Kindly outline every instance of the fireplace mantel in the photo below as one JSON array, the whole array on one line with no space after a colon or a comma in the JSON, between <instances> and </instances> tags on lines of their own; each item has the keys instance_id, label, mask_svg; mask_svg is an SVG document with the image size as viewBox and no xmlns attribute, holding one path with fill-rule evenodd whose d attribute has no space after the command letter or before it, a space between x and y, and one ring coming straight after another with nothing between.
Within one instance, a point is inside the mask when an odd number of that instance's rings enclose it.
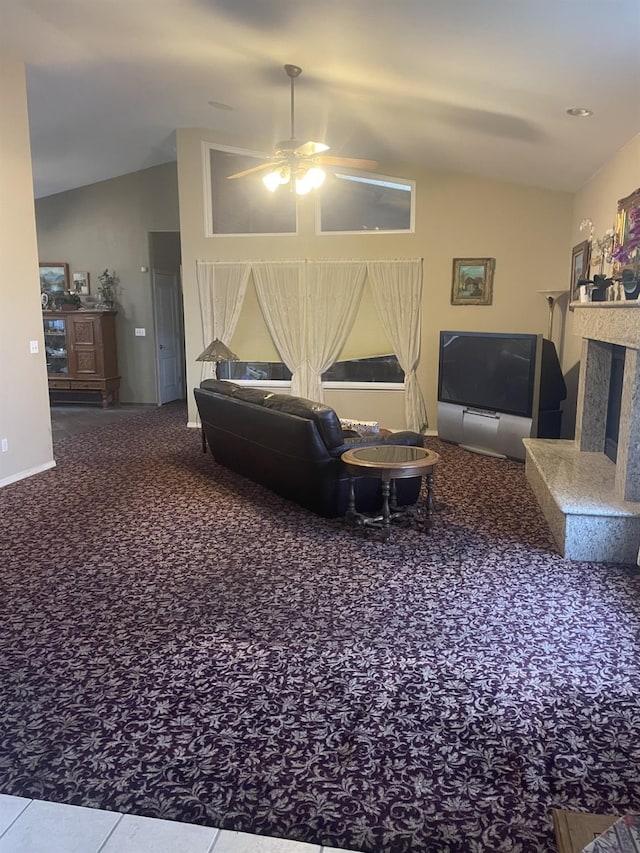
<instances>
[{"instance_id":1,"label":"fireplace mantel","mask_svg":"<svg viewBox=\"0 0 640 853\"><path fill-rule=\"evenodd\" d=\"M640 349L640 303L636 300L623 301L582 303L576 302L571 303L570 309L575 311L574 322L574 333L582 338L618 344L629 348Z\"/></svg>"},{"instance_id":2,"label":"fireplace mantel","mask_svg":"<svg viewBox=\"0 0 640 853\"><path fill-rule=\"evenodd\" d=\"M629 300L620 302L571 303L570 307L574 312L573 332L583 339L578 394L575 441L525 440L527 476L564 556L571 559L619 562L636 562L640 546L640 302ZM616 464L604 456L604 449L612 344L626 348L618 440L618 454Z\"/></svg>"}]
</instances>

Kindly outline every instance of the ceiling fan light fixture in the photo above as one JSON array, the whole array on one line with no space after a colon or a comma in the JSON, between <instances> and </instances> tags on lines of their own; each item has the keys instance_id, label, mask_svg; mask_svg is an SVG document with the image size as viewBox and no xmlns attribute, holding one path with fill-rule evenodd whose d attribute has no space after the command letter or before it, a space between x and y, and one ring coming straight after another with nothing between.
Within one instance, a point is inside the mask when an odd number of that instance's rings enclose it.
<instances>
[{"instance_id":1,"label":"ceiling fan light fixture","mask_svg":"<svg viewBox=\"0 0 640 853\"><path fill-rule=\"evenodd\" d=\"M273 171L266 174L262 179L264 186L271 192L275 192L280 185L280 177L277 171Z\"/></svg>"},{"instance_id":2,"label":"ceiling fan light fixture","mask_svg":"<svg viewBox=\"0 0 640 853\"><path fill-rule=\"evenodd\" d=\"M265 186L269 191L274 192L278 189L279 186L286 184L290 181L290 170L288 166L283 166L268 173L262 179Z\"/></svg>"},{"instance_id":3,"label":"ceiling fan light fixture","mask_svg":"<svg viewBox=\"0 0 640 853\"><path fill-rule=\"evenodd\" d=\"M302 177L296 179L296 192L299 194L305 194L312 190L317 189L323 184L326 174L320 167L311 167L306 171Z\"/></svg>"}]
</instances>

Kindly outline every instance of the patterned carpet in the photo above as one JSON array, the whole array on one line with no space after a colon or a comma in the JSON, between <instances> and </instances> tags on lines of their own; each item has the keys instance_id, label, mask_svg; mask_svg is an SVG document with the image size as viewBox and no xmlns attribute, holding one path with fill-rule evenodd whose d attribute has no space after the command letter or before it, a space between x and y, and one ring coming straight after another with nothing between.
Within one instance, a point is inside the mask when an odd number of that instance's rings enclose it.
<instances>
[{"instance_id":1,"label":"patterned carpet","mask_svg":"<svg viewBox=\"0 0 640 853\"><path fill-rule=\"evenodd\" d=\"M398 527L388 545L364 539L335 520L322 519L225 470L201 452L199 432L185 429L186 411L171 405L56 443L57 468L0 490L0 792L131 812L368 851L450 853L555 851L549 810L553 807L619 813L640 807L640 575L636 567L569 562L560 559L519 464L481 457L428 438L426 442L444 457L436 477L438 516L432 537Z\"/></svg>"}]
</instances>

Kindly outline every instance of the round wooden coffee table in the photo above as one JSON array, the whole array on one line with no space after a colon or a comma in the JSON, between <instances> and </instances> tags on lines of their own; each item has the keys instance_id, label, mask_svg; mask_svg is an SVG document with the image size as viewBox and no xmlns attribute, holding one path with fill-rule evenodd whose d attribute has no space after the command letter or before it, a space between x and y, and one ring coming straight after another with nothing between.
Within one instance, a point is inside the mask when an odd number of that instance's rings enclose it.
<instances>
[{"instance_id":1,"label":"round wooden coffee table","mask_svg":"<svg viewBox=\"0 0 640 853\"><path fill-rule=\"evenodd\" d=\"M435 511L433 494L434 478L434 468L440 460L440 455L424 448L408 446L381 444L345 451L341 457L348 470L351 482L346 520L361 525L371 525L381 529L383 541L389 540L391 521L415 512L415 507L397 507L395 495L395 480L418 476L426 478L426 492L424 510L424 528L427 533L431 531ZM381 480L382 496L381 514L371 516L356 512L354 478L358 476L376 477Z\"/></svg>"}]
</instances>

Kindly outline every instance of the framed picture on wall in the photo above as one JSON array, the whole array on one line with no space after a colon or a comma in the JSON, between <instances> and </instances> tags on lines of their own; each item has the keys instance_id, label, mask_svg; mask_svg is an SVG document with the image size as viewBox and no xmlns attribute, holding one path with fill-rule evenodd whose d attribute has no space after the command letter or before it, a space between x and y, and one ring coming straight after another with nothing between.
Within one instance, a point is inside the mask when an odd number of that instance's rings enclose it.
<instances>
[{"instance_id":1,"label":"framed picture on wall","mask_svg":"<svg viewBox=\"0 0 640 853\"><path fill-rule=\"evenodd\" d=\"M453 266L451 300L451 305L491 305L492 301L495 258L453 258Z\"/></svg>"},{"instance_id":2,"label":"framed picture on wall","mask_svg":"<svg viewBox=\"0 0 640 853\"><path fill-rule=\"evenodd\" d=\"M74 292L80 295L88 295L90 292L90 276L89 272L75 272L72 274L73 282L73 292Z\"/></svg>"},{"instance_id":3,"label":"framed picture on wall","mask_svg":"<svg viewBox=\"0 0 640 853\"><path fill-rule=\"evenodd\" d=\"M572 251L570 293L571 292L571 301L579 301L578 282L583 279L588 279L589 267L590 242L585 240L573 247Z\"/></svg>"},{"instance_id":4,"label":"framed picture on wall","mask_svg":"<svg viewBox=\"0 0 640 853\"><path fill-rule=\"evenodd\" d=\"M613 259L613 275L622 282L627 298L637 298L634 294L640 284L640 278L638 264L640 257L640 247L638 243L640 227L640 189L638 189L628 196L618 201L617 216L614 242Z\"/></svg>"},{"instance_id":5,"label":"framed picture on wall","mask_svg":"<svg viewBox=\"0 0 640 853\"><path fill-rule=\"evenodd\" d=\"M69 290L69 264L64 262L40 262L39 267L41 292L46 292L54 294L58 294Z\"/></svg>"}]
</instances>

